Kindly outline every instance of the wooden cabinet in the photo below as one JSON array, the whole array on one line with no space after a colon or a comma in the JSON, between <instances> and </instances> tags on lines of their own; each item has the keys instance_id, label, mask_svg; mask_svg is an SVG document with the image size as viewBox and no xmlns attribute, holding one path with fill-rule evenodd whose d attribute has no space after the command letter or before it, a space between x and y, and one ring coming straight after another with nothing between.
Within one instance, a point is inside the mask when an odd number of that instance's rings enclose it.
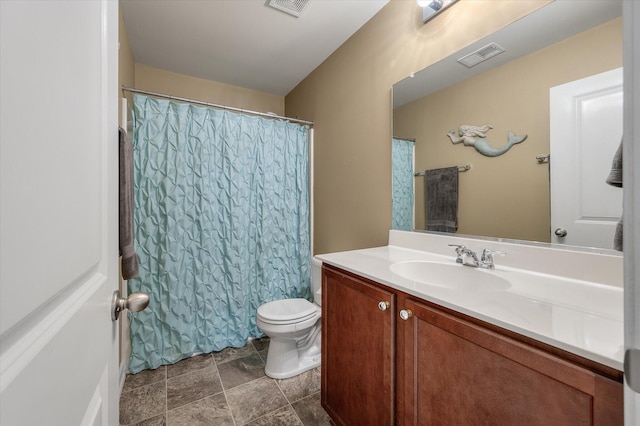
<instances>
[{"instance_id":1,"label":"wooden cabinet","mask_svg":"<svg viewBox=\"0 0 640 426\"><path fill-rule=\"evenodd\" d=\"M322 388L321 397L324 408L337 425L395 425L395 315L396 296L392 292L362 280L328 268L323 267L322 307L322 355L321 376ZM378 305L383 302L383 311Z\"/></svg>"},{"instance_id":2,"label":"wooden cabinet","mask_svg":"<svg viewBox=\"0 0 640 426\"><path fill-rule=\"evenodd\" d=\"M402 308L411 311L411 318L398 325L398 332L404 335L403 371L397 373L403 377L404 414L403 424L448 425L609 425L622 424L622 388L621 384L561 358L448 313L429 304L407 298L400 304Z\"/></svg>"},{"instance_id":3,"label":"wooden cabinet","mask_svg":"<svg viewBox=\"0 0 640 426\"><path fill-rule=\"evenodd\" d=\"M615 425L623 425L623 393L620 372L517 334L466 316L331 267L324 267L323 278L322 404L337 425L351 425ZM378 301L389 301L389 308L383 311L378 308ZM402 310L407 320L401 319L399 314Z\"/></svg>"}]
</instances>

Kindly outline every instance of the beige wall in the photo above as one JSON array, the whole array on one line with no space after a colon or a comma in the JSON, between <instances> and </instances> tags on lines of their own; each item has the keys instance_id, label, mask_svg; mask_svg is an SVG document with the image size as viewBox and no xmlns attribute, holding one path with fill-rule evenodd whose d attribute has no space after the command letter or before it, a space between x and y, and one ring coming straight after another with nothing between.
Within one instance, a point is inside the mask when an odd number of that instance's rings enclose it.
<instances>
[{"instance_id":1,"label":"beige wall","mask_svg":"<svg viewBox=\"0 0 640 426\"><path fill-rule=\"evenodd\" d=\"M492 2L491 11L486 8L486 2L463 0L423 26L421 20L421 11L414 0L392 0L384 8L286 96L286 115L315 121L315 236L314 253L320 253L374 246L385 245L391 223L391 141L392 133L391 88L392 84L527 14L550 1L507 0Z\"/></svg>"},{"instance_id":2,"label":"beige wall","mask_svg":"<svg viewBox=\"0 0 640 426\"><path fill-rule=\"evenodd\" d=\"M135 67L135 88L159 93L244 109L260 112L272 112L279 115L284 115L284 97L267 93L230 85L146 66L138 63Z\"/></svg>"},{"instance_id":3,"label":"beige wall","mask_svg":"<svg viewBox=\"0 0 640 426\"><path fill-rule=\"evenodd\" d=\"M119 97L121 97L122 93L120 89L122 86L129 87L133 87L135 83L135 66L134 57L130 45L123 15L121 9L119 9L119 75L118 87ZM123 94L128 100L131 105L131 95L128 91ZM120 101L119 103L119 124L122 116L122 106Z\"/></svg>"},{"instance_id":4,"label":"beige wall","mask_svg":"<svg viewBox=\"0 0 640 426\"><path fill-rule=\"evenodd\" d=\"M548 165L538 165L535 156L549 153L549 91L551 87L622 66L622 19L620 18L531 54L394 110L394 136L416 139L416 168L420 170L471 163L474 169L459 176L459 233L541 241L550 241L549 180ZM486 136L495 148L502 146L507 142L507 131L512 130L517 134L528 134L528 139L501 156L493 158L482 156L472 147L452 144L445 134L451 129L457 129L461 124L490 125L494 127ZM416 228L424 229L424 194L423 179L416 179Z\"/></svg>"}]
</instances>

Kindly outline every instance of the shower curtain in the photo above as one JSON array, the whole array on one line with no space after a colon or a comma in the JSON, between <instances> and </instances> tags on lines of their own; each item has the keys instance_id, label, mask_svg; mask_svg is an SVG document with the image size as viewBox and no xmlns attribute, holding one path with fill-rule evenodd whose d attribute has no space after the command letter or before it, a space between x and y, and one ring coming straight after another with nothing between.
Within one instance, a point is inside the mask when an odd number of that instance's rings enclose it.
<instances>
[{"instance_id":1,"label":"shower curtain","mask_svg":"<svg viewBox=\"0 0 640 426\"><path fill-rule=\"evenodd\" d=\"M414 201L414 142L398 138L392 138L392 229L401 230L413 230Z\"/></svg>"},{"instance_id":2,"label":"shower curtain","mask_svg":"<svg viewBox=\"0 0 640 426\"><path fill-rule=\"evenodd\" d=\"M277 299L299 297L310 299L310 275L308 159L308 128L296 124L157 99L135 94L134 99L135 220L137 252L140 260L140 276L128 282L130 292L141 291L150 294L150 304L146 310L130 315L132 352L130 362L130 372L173 363L197 353L207 353L229 347L243 347L250 336L263 336L256 324L257 308L263 303Z\"/></svg>"}]
</instances>

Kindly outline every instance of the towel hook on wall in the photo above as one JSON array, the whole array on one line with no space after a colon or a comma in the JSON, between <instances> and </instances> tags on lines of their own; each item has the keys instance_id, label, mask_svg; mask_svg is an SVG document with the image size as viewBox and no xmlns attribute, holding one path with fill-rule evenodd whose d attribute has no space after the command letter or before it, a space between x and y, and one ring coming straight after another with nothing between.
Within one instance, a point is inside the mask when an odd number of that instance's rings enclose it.
<instances>
[{"instance_id":1,"label":"towel hook on wall","mask_svg":"<svg viewBox=\"0 0 640 426\"><path fill-rule=\"evenodd\" d=\"M536 156L536 161L537 159L538 164L544 164L549 163L550 159L550 154L546 154L548 155L540 155Z\"/></svg>"}]
</instances>

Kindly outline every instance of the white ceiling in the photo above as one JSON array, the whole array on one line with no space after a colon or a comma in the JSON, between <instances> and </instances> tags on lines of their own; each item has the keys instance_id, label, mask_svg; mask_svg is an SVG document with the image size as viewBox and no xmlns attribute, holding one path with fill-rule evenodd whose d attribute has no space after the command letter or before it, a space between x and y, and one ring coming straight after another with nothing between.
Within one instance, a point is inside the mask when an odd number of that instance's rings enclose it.
<instances>
[{"instance_id":1,"label":"white ceiling","mask_svg":"<svg viewBox=\"0 0 640 426\"><path fill-rule=\"evenodd\" d=\"M298 18L266 6L265 0L121 0L121 6L135 62L162 69L283 96L287 94L385 5L390 0L311 0Z\"/></svg>"}]
</instances>

